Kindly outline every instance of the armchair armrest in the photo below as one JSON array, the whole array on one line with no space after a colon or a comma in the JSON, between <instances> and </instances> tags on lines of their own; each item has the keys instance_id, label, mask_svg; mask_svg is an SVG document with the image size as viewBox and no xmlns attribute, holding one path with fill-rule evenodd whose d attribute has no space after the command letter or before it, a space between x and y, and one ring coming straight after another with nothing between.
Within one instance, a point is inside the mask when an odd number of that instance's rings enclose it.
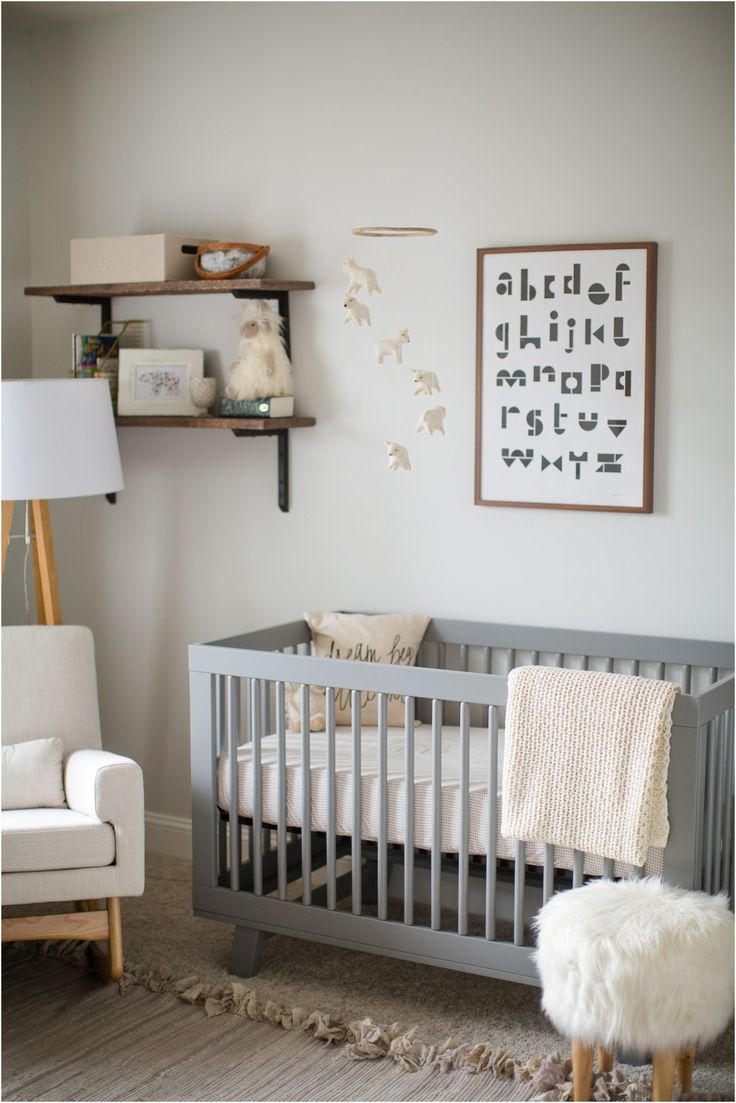
<instances>
[{"instance_id":1,"label":"armchair armrest","mask_svg":"<svg viewBox=\"0 0 736 1103\"><path fill-rule=\"evenodd\" d=\"M64 764L64 786L67 803L71 809L113 824L121 820L127 820L142 796L142 770L132 759L98 749L80 749L68 755Z\"/></svg>"},{"instance_id":2,"label":"armchair armrest","mask_svg":"<svg viewBox=\"0 0 736 1103\"><path fill-rule=\"evenodd\" d=\"M64 786L67 804L72 809L111 824L115 830L116 844L115 865L119 867L128 887L120 895L136 895L143 891L144 869L144 817L143 776L139 765L129 758L98 749L80 749L68 755L64 764Z\"/></svg>"}]
</instances>

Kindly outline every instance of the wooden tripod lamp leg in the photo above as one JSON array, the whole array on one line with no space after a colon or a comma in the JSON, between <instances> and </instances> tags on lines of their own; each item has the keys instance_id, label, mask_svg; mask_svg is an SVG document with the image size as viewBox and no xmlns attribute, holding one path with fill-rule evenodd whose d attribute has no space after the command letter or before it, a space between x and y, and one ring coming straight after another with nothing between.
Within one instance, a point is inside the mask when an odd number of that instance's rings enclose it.
<instances>
[{"instance_id":1,"label":"wooden tripod lamp leg","mask_svg":"<svg viewBox=\"0 0 736 1103\"><path fill-rule=\"evenodd\" d=\"M51 625L58 625L62 623L49 505L46 500L35 500L30 502L32 526L36 537L33 543L33 554L36 591L37 618L38 624Z\"/></svg>"}]
</instances>

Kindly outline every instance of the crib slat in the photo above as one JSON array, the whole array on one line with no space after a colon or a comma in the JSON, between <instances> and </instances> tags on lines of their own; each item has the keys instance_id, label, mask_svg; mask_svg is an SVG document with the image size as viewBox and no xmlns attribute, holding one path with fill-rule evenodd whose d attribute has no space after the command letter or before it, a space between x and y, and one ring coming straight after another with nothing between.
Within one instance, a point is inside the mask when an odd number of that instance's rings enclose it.
<instances>
[{"instance_id":1,"label":"crib slat","mask_svg":"<svg viewBox=\"0 0 736 1103\"><path fill-rule=\"evenodd\" d=\"M361 753L361 692L354 689L351 693L352 772L353 797L352 808L352 829L351 852L352 880L352 913L358 915L362 913L362 780Z\"/></svg>"},{"instance_id":2,"label":"crib slat","mask_svg":"<svg viewBox=\"0 0 736 1103\"><path fill-rule=\"evenodd\" d=\"M459 648L459 669L463 671L467 672L469 668L469 648L467 644L461 644Z\"/></svg>"},{"instance_id":3,"label":"crib slat","mask_svg":"<svg viewBox=\"0 0 736 1103\"><path fill-rule=\"evenodd\" d=\"M726 767L725 740L725 715L721 714L715 721L716 735L716 747L717 777L714 820L712 891L715 893L721 891L721 874L722 856L721 852L723 817L724 788Z\"/></svg>"},{"instance_id":4,"label":"crib slat","mask_svg":"<svg viewBox=\"0 0 736 1103\"><path fill-rule=\"evenodd\" d=\"M439 642L437 645L437 665L439 669L447 669L447 650L445 642Z\"/></svg>"},{"instance_id":5,"label":"crib slat","mask_svg":"<svg viewBox=\"0 0 736 1103\"><path fill-rule=\"evenodd\" d=\"M692 667L689 665L684 665L682 670L681 691L684 694L690 694L692 682Z\"/></svg>"},{"instance_id":6,"label":"crib slat","mask_svg":"<svg viewBox=\"0 0 736 1103\"><path fill-rule=\"evenodd\" d=\"M222 675L215 675L215 708L217 737L216 752L218 755L227 753L227 736L226 731L227 699L226 676Z\"/></svg>"},{"instance_id":7,"label":"crib slat","mask_svg":"<svg viewBox=\"0 0 736 1103\"><path fill-rule=\"evenodd\" d=\"M707 745L705 831L704 838L703 873L703 890L711 894L713 882L712 876L713 866L713 836L715 808L714 809L716 786L716 740L715 725L713 721L708 724Z\"/></svg>"},{"instance_id":8,"label":"crib slat","mask_svg":"<svg viewBox=\"0 0 736 1103\"><path fill-rule=\"evenodd\" d=\"M335 692L333 687L327 686L325 693L326 712L327 772L327 826L326 849L327 875L327 910L335 910L336 906L336 825L335 792L336 779L335 762Z\"/></svg>"},{"instance_id":9,"label":"crib slat","mask_svg":"<svg viewBox=\"0 0 736 1103\"><path fill-rule=\"evenodd\" d=\"M404 863L404 924L413 925L414 919L414 803L415 798L414 783L414 699L407 696L405 700L405 725L404 756L405 802Z\"/></svg>"},{"instance_id":10,"label":"crib slat","mask_svg":"<svg viewBox=\"0 0 736 1103\"><path fill-rule=\"evenodd\" d=\"M640 660L631 660L631 674L635 676L639 676L640 668ZM611 670L613 665L611 660Z\"/></svg>"},{"instance_id":11,"label":"crib slat","mask_svg":"<svg viewBox=\"0 0 736 1103\"><path fill-rule=\"evenodd\" d=\"M387 694L379 693L377 698L378 706L378 759L379 793L378 854L377 872L378 886L378 919L386 919L388 912L388 867L387 844Z\"/></svg>"},{"instance_id":12,"label":"crib slat","mask_svg":"<svg viewBox=\"0 0 736 1103\"><path fill-rule=\"evenodd\" d=\"M614 669L614 663L612 657L607 657L605 664L605 672L612 673Z\"/></svg>"},{"instance_id":13,"label":"crib slat","mask_svg":"<svg viewBox=\"0 0 736 1103\"><path fill-rule=\"evenodd\" d=\"M658 663L657 666L656 678L659 680L664 680L665 674L665 663Z\"/></svg>"},{"instance_id":14,"label":"crib slat","mask_svg":"<svg viewBox=\"0 0 736 1103\"><path fill-rule=\"evenodd\" d=\"M441 762L442 740L442 701L433 698L432 703L432 768L431 775L432 797L432 820L431 871L430 875L431 887L430 895L431 899L431 928L439 931L441 922L441 873L442 845Z\"/></svg>"},{"instance_id":15,"label":"crib slat","mask_svg":"<svg viewBox=\"0 0 736 1103\"><path fill-rule=\"evenodd\" d=\"M496 871L497 849L497 806L498 784L498 706L490 706L488 712L488 745L487 778L488 814L486 846L485 911L485 939L494 940L496 936Z\"/></svg>"},{"instance_id":16,"label":"crib slat","mask_svg":"<svg viewBox=\"0 0 736 1103\"><path fill-rule=\"evenodd\" d=\"M300 689L301 711L301 727L302 819L302 850L301 854L302 878L302 904L311 905L311 784L310 763L311 759L310 738L310 702L309 685L302 684Z\"/></svg>"},{"instance_id":17,"label":"crib slat","mask_svg":"<svg viewBox=\"0 0 736 1103\"><path fill-rule=\"evenodd\" d=\"M610 880L614 878L614 860L610 858L605 858L603 865L603 877Z\"/></svg>"},{"instance_id":18,"label":"crib slat","mask_svg":"<svg viewBox=\"0 0 736 1103\"><path fill-rule=\"evenodd\" d=\"M561 653L554 653L554 661L552 665L555 667L560 668L564 666L564 655Z\"/></svg>"},{"instance_id":19,"label":"crib slat","mask_svg":"<svg viewBox=\"0 0 736 1103\"><path fill-rule=\"evenodd\" d=\"M584 862L585 856L584 852L577 850L573 850L573 888L580 888L583 884Z\"/></svg>"},{"instance_id":20,"label":"crib slat","mask_svg":"<svg viewBox=\"0 0 736 1103\"><path fill-rule=\"evenodd\" d=\"M286 789L286 734L285 711L285 683L277 682L275 688L276 730L277 738L277 776L278 798L277 847L277 891L279 900L286 900L287 875L286 848L287 822Z\"/></svg>"},{"instance_id":21,"label":"crib slat","mask_svg":"<svg viewBox=\"0 0 736 1103\"><path fill-rule=\"evenodd\" d=\"M589 655L581 655L581 670L589 670Z\"/></svg>"},{"instance_id":22,"label":"crib slat","mask_svg":"<svg viewBox=\"0 0 736 1103\"><path fill-rule=\"evenodd\" d=\"M458 853L458 933L462 935L468 934L468 897L469 799L470 746L469 725L469 705L463 701L460 706L460 775L459 782L461 806L460 831L460 845Z\"/></svg>"},{"instance_id":23,"label":"crib slat","mask_svg":"<svg viewBox=\"0 0 736 1103\"><path fill-rule=\"evenodd\" d=\"M227 706L227 746L228 750L230 798L229 807L230 837L230 888L234 891L238 891L240 886L241 847L240 830L238 815L239 809L238 761L237 757L240 729L240 680L229 674L226 678Z\"/></svg>"},{"instance_id":24,"label":"crib slat","mask_svg":"<svg viewBox=\"0 0 736 1103\"><path fill-rule=\"evenodd\" d=\"M251 737L253 744L252 775L253 779L252 841L250 858L253 868L253 891L255 895L263 895L263 863L262 784L262 746L261 742L262 732L262 684L261 680L251 679Z\"/></svg>"},{"instance_id":25,"label":"crib slat","mask_svg":"<svg viewBox=\"0 0 736 1103\"><path fill-rule=\"evenodd\" d=\"M213 678L214 684L214 712L213 721L215 733L215 744L214 748L215 766L213 773L213 791L212 798L216 806L217 798L217 779L216 764L218 755L227 755L226 715L226 699L225 676L216 674ZM217 864L214 884L219 884L218 877L226 871L228 854L226 821L222 815L218 813L216 822L217 842Z\"/></svg>"},{"instance_id":26,"label":"crib slat","mask_svg":"<svg viewBox=\"0 0 736 1103\"><path fill-rule=\"evenodd\" d=\"M483 647L485 672L491 675L493 661L492 648L488 646Z\"/></svg>"},{"instance_id":27,"label":"crib slat","mask_svg":"<svg viewBox=\"0 0 736 1103\"><path fill-rule=\"evenodd\" d=\"M531 660L530 665L536 666L539 665L539 651L533 651L531 654Z\"/></svg>"},{"instance_id":28,"label":"crib slat","mask_svg":"<svg viewBox=\"0 0 736 1103\"><path fill-rule=\"evenodd\" d=\"M516 664L516 650L510 647L507 651L507 673L509 673L515 668Z\"/></svg>"},{"instance_id":29,"label":"crib slat","mask_svg":"<svg viewBox=\"0 0 736 1103\"><path fill-rule=\"evenodd\" d=\"M553 894L554 888L554 845L546 843L544 847L543 886L542 892L543 898L543 904L546 904Z\"/></svg>"},{"instance_id":30,"label":"crib slat","mask_svg":"<svg viewBox=\"0 0 736 1103\"><path fill-rule=\"evenodd\" d=\"M524 904L525 882L525 863L526 845L523 840L516 840L515 849L514 892L514 945L523 947L524 941Z\"/></svg>"},{"instance_id":31,"label":"crib slat","mask_svg":"<svg viewBox=\"0 0 736 1103\"><path fill-rule=\"evenodd\" d=\"M267 735L271 734L271 704L270 683L263 678L260 682L261 704L261 731L263 735Z\"/></svg>"},{"instance_id":32,"label":"crib slat","mask_svg":"<svg viewBox=\"0 0 736 1103\"><path fill-rule=\"evenodd\" d=\"M732 891L730 855L732 831L733 801L733 775L734 769L733 724L734 714L732 709L726 713L726 732L725 736L726 752L726 759L725 772L726 780L724 792L724 819L723 828L721 882L722 889L731 895Z\"/></svg>"}]
</instances>

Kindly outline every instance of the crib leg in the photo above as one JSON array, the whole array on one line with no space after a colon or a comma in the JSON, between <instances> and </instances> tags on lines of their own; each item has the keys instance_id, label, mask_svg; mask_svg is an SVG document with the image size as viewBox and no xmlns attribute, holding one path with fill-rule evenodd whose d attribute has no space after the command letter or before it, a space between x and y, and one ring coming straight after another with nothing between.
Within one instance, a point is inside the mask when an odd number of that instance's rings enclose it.
<instances>
[{"instance_id":1,"label":"crib leg","mask_svg":"<svg viewBox=\"0 0 736 1103\"><path fill-rule=\"evenodd\" d=\"M229 972L237 976L248 977L255 975L260 968L263 950L264 935L263 931L236 926L234 930L233 941L229 964Z\"/></svg>"}]
</instances>

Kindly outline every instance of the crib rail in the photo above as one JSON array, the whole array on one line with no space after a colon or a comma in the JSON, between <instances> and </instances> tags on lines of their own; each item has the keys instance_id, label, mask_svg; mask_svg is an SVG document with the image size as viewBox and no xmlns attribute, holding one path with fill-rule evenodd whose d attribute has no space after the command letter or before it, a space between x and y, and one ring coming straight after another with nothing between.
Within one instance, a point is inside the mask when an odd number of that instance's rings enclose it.
<instances>
[{"instance_id":1,"label":"crib rail","mask_svg":"<svg viewBox=\"0 0 736 1103\"><path fill-rule=\"evenodd\" d=\"M556 891L578 886L591 876L641 876L644 871L576 852L568 858L549 844L540 852L518 840L499 849L498 765L509 669L529 663L622 671L656 677L674 677L682 687L673 715L670 779L671 838L664 853L663 874L669 881L714 892L732 892L733 838L733 654L728 645L667 641L432 621L416 668L312 657L306 627L302 621L190 649L195 913L236 923L239 928L286 933L535 984L530 955L529 917ZM375 696L375 830L365 830L367 797L362 768L367 753L360 695ZM474 852L470 844L472 794L477 787L478 727L485 755L484 844ZM347 790L338 795L336 698L350 703L348 746ZM457 774L457 839L448 846L443 821L447 796L442 777L449 765ZM389 749L397 730L388 723L389 702L396 694L404 698L401 729L401 779L391 773ZM325 687L325 731L310 731L310 687ZM430 747L430 774L417 789L417 739ZM298 733L288 733L287 698L295 693L301 709ZM416 804L422 786L430 795L429 837L422 836L426 806ZM218 805L218 760L228 799ZM405 786L398 826L397 784ZM452 758L444 747L452 727Z\"/></svg>"}]
</instances>

